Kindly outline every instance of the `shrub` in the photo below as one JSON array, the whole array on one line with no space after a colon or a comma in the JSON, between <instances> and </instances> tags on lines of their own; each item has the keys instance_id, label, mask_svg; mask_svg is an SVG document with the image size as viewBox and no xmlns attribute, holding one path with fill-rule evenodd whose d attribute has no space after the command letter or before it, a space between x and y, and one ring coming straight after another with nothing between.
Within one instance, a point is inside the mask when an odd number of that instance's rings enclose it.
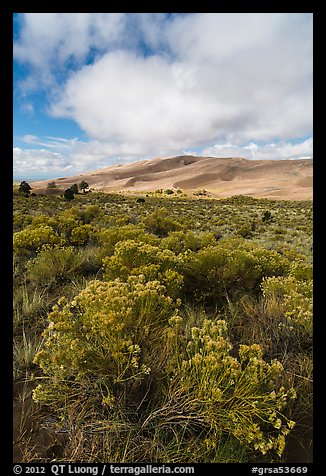
<instances>
[{"instance_id":1,"label":"shrub","mask_svg":"<svg viewBox=\"0 0 326 476\"><path fill-rule=\"evenodd\" d=\"M175 221L168 217L168 211L164 208L160 208L151 214L146 217L142 219L142 224L143 222L147 231L161 237L167 236L170 232L180 230L184 227L180 223Z\"/></svg>"},{"instance_id":2,"label":"shrub","mask_svg":"<svg viewBox=\"0 0 326 476\"><path fill-rule=\"evenodd\" d=\"M174 297L179 293L182 286L183 280L182 276L177 271L180 266L180 260L169 250L161 250L157 247L146 243L138 242L134 240L127 240L116 244L114 255L104 258L103 263L105 272L104 275L105 279L111 280L117 278L125 280L131 275L142 275L147 280L160 280L167 288L168 293Z\"/></svg>"},{"instance_id":3,"label":"shrub","mask_svg":"<svg viewBox=\"0 0 326 476\"><path fill-rule=\"evenodd\" d=\"M183 253L188 250L197 251L203 248L217 244L213 233L209 232L201 232L195 233L191 231L176 231L170 233L168 237L162 238L161 243L161 248L166 248L172 251L177 254Z\"/></svg>"},{"instance_id":4,"label":"shrub","mask_svg":"<svg viewBox=\"0 0 326 476\"><path fill-rule=\"evenodd\" d=\"M262 453L273 452L281 456L285 446L285 438L295 424L285 416L284 410L288 400L296 397L293 387L287 390L279 385L279 378L283 372L283 368L279 361L273 360L270 364L263 360L261 348L257 345L241 345L238 359L230 355L232 348L227 335L227 327L225 321L220 320L215 322L206 319L201 328L193 327L191 339L186 343L182 336L181 318L174 317L169 320L172 326L168 333L169 339L173 341L175 354L167 380L166 396L160 408L154 412L146 421L147 427L153 425L157 428L173 429L173 434L179 434L180 442L185 431L196 436L197 452L200 461L218 462L218 448L222 440L237 440L249 449Z\"/></svg>"},{"instance_id":5,"label":"shrub","mask_svg":"<svg viewBox=\"0 0 326 476\"><path fill-rule=\"evenodd\" d=\"M270 211L266 210L266 212L265 210L262 217L262 221L265 222L271 221L272 217L272 213Z\"/></svg>"},{"instance_id":6,"label":"shrub","mask_svg":"<svg viewBox=\"0 0 326 476\"><path fill-rule=\"evenodd\" d=\"M35 382L42 384L35 392L35 399L51 407L31 406L28 398L21 414L28 424L17 443L23 450L23 462L51 457L51 448L38 449L38 431L30 433L29 426L43 425L44 414L55 418L46 424L54 435L61 420L66 436L60 453L53 454L53 458L69 461L158 462L178 463L201 462L274 462L279 460L286 436L282 431L290 429L289 417L297 423L289 444L303 445L299 461L308 461L305 450L309 447L312 410L312 202L273 201L240 197L212 201L207 193L204 200L189 200L177 194L168 196L161 190L142 203L137 197L95 192L70 202L56 196L36 196L30 203L18 189L14 187L14 224L15 238L14 269L14 370L21 383L35 373ZM54 300L61 295L67 296L49 316L49 325L42 343L41 333ZM282 388L293 387L300 397L290 402L290 392ZM271 221L262 222L265 209L273 215ZM39 346L38 359L43 371L32 363ZM180 317L176 313L181 301L172 299L181 296L183 300ZM27 404L38 416L24 413ZM215 320L224 318L229 327ZM283 453L281 461L288 461L288 455ZM282 361L284 371L274 359Z\"/></svg>"},{"instance_id":7,"label":"shrub","mask_svg":"<svg viewBox=\"0 0 326 476\"><path fill-rule=\"evenodd\" d=\"M252 244L245 244L240 240L219 240L220 244L214 247L208 247L195 253L188 252L185 256L183 273L185 280L184 288L190 298L212 305L224 304L226 296L235 297L249 292L254 294L259 292L263 277L283 275L288 272L290 265L288 261L273 250L267 250Z\"/></svg>"},{"instance_id":8,"label":"shrub","mask_svg":"<svg viewBox=\"0 0 326 476\"><path fill-rule=\"evenodd\" d=\"M86 224L87 225L81 225L76 227L72 229L70 240L70 244L77 246L84 246L88 243L95 240L96 234L94 229L95 228L90 225Z\"/></svg>"},{"instance_id":9,"label":"shrub","mask_svg":"<svg viewBox=\"0 0 326 476\"><path fill-rule=\"evenodd\" d=\"M74 200L74 193L71 188L69 188L64 191L64 199L68 201L72 200L73 198Z\"/></svg>"},{"instance_id":10,"label":"shrub","mask_svg":"<svg viewBox=\"0 0 326 476\"><path fill-rule=\"evenodd\" d=\"M109 282L92 281L70 304L63 297L48 316L49 326L45 333L46 342L44 348L36 355L35 362L40 365L47 379L33 391L33 396L36 401L53 406L58 409L63 408L68 404L86 402L95 411L101 407L111 408L129 398L139 388L139 384L151 371L153 356L159 351L162 334L159 330L175 312L176 307L171 298L166 296L164 287L156 281L146 283L140 278L131 277L125 284L119 279Z\"/></svg>"},{"instance_id":11,"label":"shrub","mask_svg":"<svg viewBox=\"0 0 326 476\"><path fill-rule=\"evenodd\" d=\"M57 232L63 238L69 241L73 229L83 224L80 211L77 208L73 207L72 208L61 213L57 217L57 223L54 225Z\"/></svg>"},{"instance_id":12,"label":"shrub","mask_svg":"<svg viewBox=\"0 0 326 476\"><path fill-rule=\"evenodd\" d=\"M262 283L262 289L265 299L277 298L280 306L286 319L291 331L305 334L310 341L312 333L313 297L313 289L312 280L306 281L307 280L301 281L290 275L285 277L272 277L264 279Z\"/></svg>"},{"instance_id":13,"label":"shrub","mask_svg":"<svg viewBox=\"0 0 326 476\"><path fill-rule=\"evenodd\" d=\"M208 192L204 189L200 190L198 190L194 192L194 196L207 196L208 194Z\"/></svg>"},{"instance_id":14,"label":"shrub","mask_svg":"<svg viewBox=\"0 0 326 476\"><path fill-rule=\"evenodd\" d=\"M250 238L252 235L252 229L251 225L244 225L236 231L238 235L243 237L244 238Z\"/></svg>"},{"instance_id":15,"label":"shrub","mask_svg":"<svg viewBox=\"0 0 326 476\"><path fill-rule=\"evenodd\" d=\"M104 251L106 254L111 255L114 251L115 245L121 241L130 240L136 240L153 245L157 244L159 242L158 238L154 235L146 232L142 226L129 224L119 227L114 227L100 232L98 236Z\"/></svg>"},{"instance_id":16,"label":"shrub","mask_svg":"<svg viewBox=\"0 0 326 476\"><path fill-rule=\"evenodd\" d=\"M30 256L38 250L45 244L54 245L60 243L61 240L59 236L54 232L53 228L47 225L43 225L33 228L26 228L19 232L14 233L13 242L13 250L17 255L21 255Z\"/></svg>"},{"instance_id":17,"label":"shrub","mask_svg":"<svg viewBox=\"0 0 326 476\"><path fill-rule=\"evenodd\" d=\"M298 271L298 267L293 263L289 274L285 276L272 276L263 278L261 285L261 294L255 299L246 294L235 305L237 311L233 323L233 332L237 341L257 342L263 346L265 352L271 357L286 355L286 361L291 360L293 356L302 353L310 355L312 348L313 302L313 293L312 278L298 280L294 274ZM229 302L231 314L233 304Z\"/></svg>"},{"instance_id":18,"label":"shrub","mask_svg":"<svg viewBox=\"0 0 326 476\"><path fill-rule=\"evenodd\" d=\"M37 285L48 286L54 286L55 284L67 282L72 279L76 274L80 274L83 270L83 258L81 254L77 252L73 247L67 247L58 246L54 247L44 247L35 258L29 261L26 266L29 280Z\"/></svg>"},{"instance_id":19,"label":"shrub","mask_svg":"<svg viewBox=\"0 0 326 476\"><path fill-rule=\"evenodd\" d=\"M84 222L84 224L88 224L92 222L95 218L99 217L101 213L101 208L96 204L92 205L87 206L83 213L81 217Z\"/></svg>"}]
</instances>

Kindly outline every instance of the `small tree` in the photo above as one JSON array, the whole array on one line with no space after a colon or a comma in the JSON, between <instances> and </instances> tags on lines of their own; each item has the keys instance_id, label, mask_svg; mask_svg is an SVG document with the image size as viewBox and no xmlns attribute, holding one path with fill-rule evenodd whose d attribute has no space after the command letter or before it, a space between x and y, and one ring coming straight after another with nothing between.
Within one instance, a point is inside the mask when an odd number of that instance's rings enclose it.
<instances>
[{"instance_id":1,"label":"small tree","mask_svg":"<svg viewBox=\"0 0 326 476\"><path fill-rule=\"evenodd\" d=\"M83 182L82 180L79 184L79 189L84 191L82 192L85 193L85 189L89 188L89 186L87 182L83 180Z\"/></svg>"},{"instance_id":2,"label":"small tree","mask_svg":"<svg viewBox=\"0 0 326 476\"><path fill-rule=\"evenodd\" d=\"M56 188L56 184L53 180L52 182L48 182L47 188L50 189Z\"/></svg>"},{"instance_id":3,"label":"small tree","mask_svg":"<svg viewBox=\"0 0 326 476\"><path fill-rule=\"evenodd\" d=\"M70 200L74 199L74 194L72 190L70 189L72 188L69 188L65 190L64 195L64 199L66 200Z\"/></svg>"},{"instance_id":4,"label":"small tree","mask_svg":"<svg viewBox=\"0 0 326 476\"><path fill-rule=\"evenodd\" d=\"M74 183L70 188L70 189L74 194L78 194L78 189L79 191L77 183Z\"/></svg>"},{"instance_id":5,"label":"small tree","mask_svg":"<svg viewBox=\"0 0 326 476\"><path fill-rule=\"evenodd\" d=\"M262 219L263 222L271 221L272 219L272 215L270 211L269 210L265 210L263 214Z\"/></svg>"},{"instance_id":6,"label":"small tree","mask_svg":"<svg viewBox=\"0 0 326 476\"><path fill-rule=\"evenodd\" d=\"M19 186L19 192L29 195L30 194L30 190L32 190L32 188L26 181L22 181Z\"/></svg>"}]
</instances>

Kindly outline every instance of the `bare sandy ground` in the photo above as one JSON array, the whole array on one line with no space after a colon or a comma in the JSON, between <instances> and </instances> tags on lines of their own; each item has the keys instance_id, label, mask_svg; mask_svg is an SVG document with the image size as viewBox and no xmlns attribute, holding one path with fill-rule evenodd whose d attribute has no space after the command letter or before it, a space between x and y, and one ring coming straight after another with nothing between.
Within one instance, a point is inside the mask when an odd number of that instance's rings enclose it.
<instances>
[{"instance_id":1,"label":"bare sandy ground","mask_svg":"<svg viewBox=\"0 0 326 476\"><path fill-rule=\"evenodd\" d=\"M305 200L313 198L313 159L285 160L250 160L238 157L226 158L187 156L177 156L179 157L160 158L123 165L110 167L73 176L50 179L56 182L57 186L64 189L75 183L85 180L92 189L108 192L116 191L137 192L143 191L145 192L168 188L175 189L179 188L188 192L204 189L217 198L222 198L237 195L248 195L259 198L266 198L296 200ZM39 189L45 189L49 180L44 181L30 182L33 189L37 193Z\"/></svg>"}]
</instances>

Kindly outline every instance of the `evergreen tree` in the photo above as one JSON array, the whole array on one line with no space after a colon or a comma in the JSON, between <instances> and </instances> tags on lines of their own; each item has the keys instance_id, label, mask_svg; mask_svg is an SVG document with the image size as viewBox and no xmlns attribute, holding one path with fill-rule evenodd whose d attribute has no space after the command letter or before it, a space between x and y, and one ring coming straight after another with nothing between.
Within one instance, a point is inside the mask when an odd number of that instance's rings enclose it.
<instances>
[{"instance_id":1,"label":"evergreen tree","mask_svg":"<svg viewBox=\"0 0 326 476\"><path fill-rule=\"evenodd\" d=\"M70 188L70 189L74 194L78 194L78 186L75 182Z\"/></svg>"},{"instance_id":2,"label":"evergreen tree","mask_svg":"<svg viewBox=\"0 0 326 476\"><path fill-rule=\"evenodd\" d=\"M79 184L79 189L84 191L82 192L85 193L85 189L89 188L89 186L87 182L83 180L83 182L82 180Z\"/></svg>"},{"instance_id":3,"label":"evergreen tree","mask_svg":"<svg viewBox=\"0 0 326 476\"><path fill-rule=\"evenodd\" d=\"M28 195L30 194L30 190L32 190L32 188L26 181L22 181L19 186L19 192L21 192Z\"/></svg>"},{"instance_id":4,"label":"evergreen tree","mask_svg":"<svg viewBox=\"0 0 326 476\"><path fill-rule=\"evenodd\" d=\"M66 200L70 200L74 199L74 194L72 190L70 189L72 188L69 188L65 190L64 195L64 199Z\"/></svg>"}]
</instances>

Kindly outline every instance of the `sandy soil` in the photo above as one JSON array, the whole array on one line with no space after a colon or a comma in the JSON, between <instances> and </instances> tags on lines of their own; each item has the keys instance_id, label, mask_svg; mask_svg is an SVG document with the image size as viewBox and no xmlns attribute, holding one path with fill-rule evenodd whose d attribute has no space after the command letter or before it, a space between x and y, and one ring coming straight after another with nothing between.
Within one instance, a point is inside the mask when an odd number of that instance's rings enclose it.
<instances>
[{"instance_id":1,"label":"sandy soil","mask_svg":"<svg viewBox=\"0 0 326 476\"><path fill-rule=\"evenodd\" d=\"M249 195L260 198L264 197L276 199L303 200L313 198L313 159L285 160L250 160L236 157L232 158L224 158L189 156L177 156L179 157L160 158L123 165L109 167L99 170L87 172L79 175L59 178L50 180L56 182L57 186L64 189L75 183L85 180L93 190L112 191L146 192L170 188L174 189L179 188L185 191L191 191L205 189L217 198L235 195ZM48 181L30 182L35 192L46 187Z\"/></svg>"}]
</instances>

